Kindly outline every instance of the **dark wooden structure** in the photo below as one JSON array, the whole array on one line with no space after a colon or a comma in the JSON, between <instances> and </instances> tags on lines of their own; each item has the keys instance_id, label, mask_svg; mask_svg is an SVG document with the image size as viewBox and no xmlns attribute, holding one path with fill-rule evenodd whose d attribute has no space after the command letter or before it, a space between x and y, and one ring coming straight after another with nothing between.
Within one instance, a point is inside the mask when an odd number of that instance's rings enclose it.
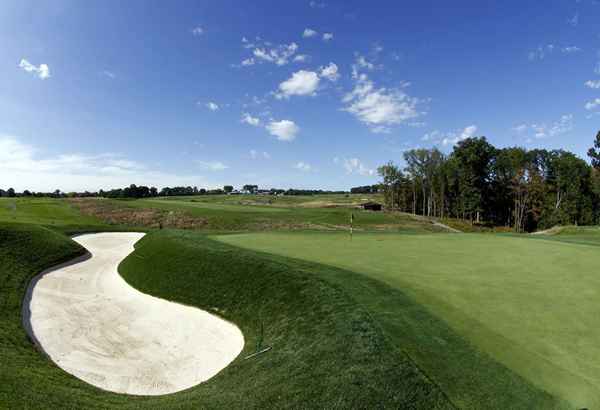
<instances>
[{"instance_id":1,"label":"dark wooden structure","mask_svg":"<svg viewBox=\"0 0 600 410\"><path fill-rule=\"evenodd\" d=\"M377 211L382 211L382 204L374 202L366 202L368 203L364 203L361 205L364 210Z\"/></svg>"}]
</instances>

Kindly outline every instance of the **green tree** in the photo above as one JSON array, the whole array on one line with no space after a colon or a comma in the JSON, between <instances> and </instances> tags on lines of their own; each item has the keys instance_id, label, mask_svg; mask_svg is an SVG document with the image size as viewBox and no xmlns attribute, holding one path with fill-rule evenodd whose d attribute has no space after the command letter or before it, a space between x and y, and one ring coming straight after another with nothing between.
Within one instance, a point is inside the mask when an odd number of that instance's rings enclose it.
<instances>
[{"instance_id":1,"label":"green tree","mask_svg":"<svg viewBox=\"0 0 600 410\"><path fill-rule=\"evenodd\" d=\"M457 159L459 184L459 192L461 211L463 219L468 219L473 220L473 216L478 223L486 206L486 196L489 190L489 182L491 166L496 150L492 145L488 143L485 137L478 138L469 138L459 142L455 147L452 155Z\"/></svg>"},{"instance_id":2,"label":"green tree","mask_svg":"<svg viewBox=\"0 0 600 410\"><path fill-rule=\"evenodd\" d=\"M589 149L587 154L591 158L592 166L597 169L600 169L600 131L599 131L596 136L593 147Z\"/></svg>"},{"instance_id":3,"label":"green tree","mask_svg":"<svg viewBox=\"0 0 600 410\"><path fill-rule=\"evenodd\" d=\"M392 210L400 208L400 194L403 177L402 172L393 162L388 162L388 163L378 168L378 173L382 178L382 184L384 195L384 201L387 207Z\"/></svg>"},{"instance_id":4,"label":"green tree","mask_svg":"<svg viewBox=\"0 0 600 410\"><path fill-rule=\"evenodd\" d=\"M229 185L225 185L223 188L223 191L226 193L231 193L233 190L234 189L233 186Z\"/></svg>"}]
</instances>

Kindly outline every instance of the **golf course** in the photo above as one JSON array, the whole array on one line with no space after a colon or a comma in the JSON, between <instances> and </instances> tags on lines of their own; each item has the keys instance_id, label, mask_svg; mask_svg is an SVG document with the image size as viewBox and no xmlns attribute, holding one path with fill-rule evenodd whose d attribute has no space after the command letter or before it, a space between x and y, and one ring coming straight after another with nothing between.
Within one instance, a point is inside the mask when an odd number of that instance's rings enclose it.
<instances>
[{"instance_id":1,"label":"golf course","mask_svg":"<svg viewBox=\"0 0 600 410\"><path fill-rule=\"evenodd\" d=\"M599 320L597 267L600 262L600 230L594 227L557 229L539 235L495 233L457 233L427 220L400 213L374 213L353 209L352 197L340 195L332 198L299 197L280 205L256 205L252 196L247 203L231 203L231 197L213 197L206 207L187 200L90 201L91 206L67 199L0 199L0 254L2 269L0 408L34 408L43 401L45 408L243 408L318 407L329 402L334 408L497 409L565 409L596 408L600 402ZM136 368L136 344L123 332L132 316L112 316L128 303L144 305L146 297L196 309L231 324L243 334L241 352L234 351L208 378L200 377L188 387L174 388L172 394L150 393L131 383L130 392L86 377L90 370L101 371L95 355L107 349L121 349L130 369ZM88 291L84 282L46 285L69 293L58 306L38 295L37 305L59 310L54 314L43 314L30 338L24 321L28 303L35 322L35 290L30 281L51 267L86 255L86 249L99 257L120 237L104 236L99 248L81 233L143 231L115 257L124 285L141 294L139 301L122 290L80 305ZM162 225L175 215L182 220L204 219L206 229L161 227L116 222L108 214L87 212L99 202L115 211L169 211L155 215ZM62 315L83 310L95 315L82 321L91 324L87 343L69 339L56 345ZM43 278L86 278L90 261L76 262L63 272L51 269ZM171 345L181 347L177 354L191 357L210 341L198 333L187 348L184 339ZM88 343L96 343L91 361L80 353L69 360L67 342L77 352ZM162 373L166 383L176 380L185 387L186 369ZM351 235L340 219L353 211L358 227ZM135 332L148 341L161 336L153 326ZM115 292L116 277L105 287L96 278L90 282L94 289ZM175 324L179 313L158 308L161 316ZM193 311L181 329L183 338L196 320ZM163 360L160 347L147 350L150 360ZM222 222L234 220L240 229L226 230ZM168 324L159 325L161 334L175 334ZM114 369L125 362L107 358ZM148 319L162 320L147 307ZM71 370L74 359L84 373ZM301 227L292 223L302 218L307 224ZM74 316L65 326L77 326ZM248 228L269 225L271 230ZM104 300L116 308L103 308ZM32 286L34 299L26 297Z\"/></svg>"}]
</instances>

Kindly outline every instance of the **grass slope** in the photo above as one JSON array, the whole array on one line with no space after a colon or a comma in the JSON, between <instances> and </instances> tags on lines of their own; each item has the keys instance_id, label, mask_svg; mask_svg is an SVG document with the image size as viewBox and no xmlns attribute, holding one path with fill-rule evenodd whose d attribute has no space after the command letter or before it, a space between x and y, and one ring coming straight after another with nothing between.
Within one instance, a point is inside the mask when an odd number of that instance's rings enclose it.
<instances>
[{"instance_id":1,"label":"grass slope","mask_svg":"<svg viewBox=\"0 0 600 410\"><path fill-rule=\"evenodd\" d=\"M87 216L83 215L67 201L63 199L45 198L0 198L0 223L5 222L25 223L38 225L48 227L58 231L73 234L78 232L106 230L108 227L100 220L92 216ZM119 229L117 226L110 229Z\"/></svg>"},{"instance_id":2,"label":"grass slope","mask_svg":"<svg viewBox=\"0 0 600 410\"><path fill-rule=\"evenodd\" d=\"M409 358L388 342L369 313L347 294L343 287L322 279L334 269L341 275L352 275L332 268L316 265L297 265L284 259L278 260L213 241L193 232L163 231L150 234L138 243L136 251L121 264L120 271L127 281L144 292L210 310L239 325L246 337L246 346L241 356L211 381L179 393L160 397L132 397L103 392L65 373L34 349L21 326L21 299L31 277L46 267L80 254L83 250L64 236L50 230L34 226L1 223L0 228L0 281L2 285L0 317L0 407L5 408L222 408L385 408L444 409L452 407L441 391L424 376ZM255 351L258 340L264 337L264 344L273 346L273 350L245 361L244 356Z\"/></svg>"},{"instance_id":3,"label":"grass slope","mask_svg":"<svg viewBox=\"0 0 600 410\"><path fill-rule=\"evenodd\" d=\"M600 313L597 296L600 292L600 281L597 274L600 258L597 247L577 244L534 240L524 237L481 234L427 235L360 234L350 243L347 237L336 233L265 233L221 236L220 240L226 243L283 256L318 262L359 273L403 292L413 303L407 312L407 302L386 300L376 293L362 295L360 287L350 294L367 308L393 342L407 351L428 374L447 392L455 404L467 408L550 408L563 406L559 398L553 402L544 391L570 402L570 406L597 408L600 402ZM425 312L432 312L440 321Z\"/></svg>"}]
</instances>

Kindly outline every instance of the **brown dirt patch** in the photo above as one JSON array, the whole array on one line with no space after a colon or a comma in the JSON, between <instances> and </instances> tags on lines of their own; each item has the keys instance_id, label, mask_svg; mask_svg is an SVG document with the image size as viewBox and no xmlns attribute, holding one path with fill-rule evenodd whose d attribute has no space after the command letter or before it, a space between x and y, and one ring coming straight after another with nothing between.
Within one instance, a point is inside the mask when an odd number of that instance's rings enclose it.
<instances>
[{"instance_id":1,"label":"brown dirt patch","mask_svg":"<svg viewBox=\"0 0 600 410\"><path fill-rule=\"evenodd\" d=\"M96 217L108 224L136 226L155 228L164 227L164 228L195 229L207 227L208 223L207 219L191 216L181 211L171 211L149 208L137 208L125 206L118 206L102 199L92 198L75 198L69 200L71 204L79 209L82 214Z\"/></svg>"}]
</instances>

